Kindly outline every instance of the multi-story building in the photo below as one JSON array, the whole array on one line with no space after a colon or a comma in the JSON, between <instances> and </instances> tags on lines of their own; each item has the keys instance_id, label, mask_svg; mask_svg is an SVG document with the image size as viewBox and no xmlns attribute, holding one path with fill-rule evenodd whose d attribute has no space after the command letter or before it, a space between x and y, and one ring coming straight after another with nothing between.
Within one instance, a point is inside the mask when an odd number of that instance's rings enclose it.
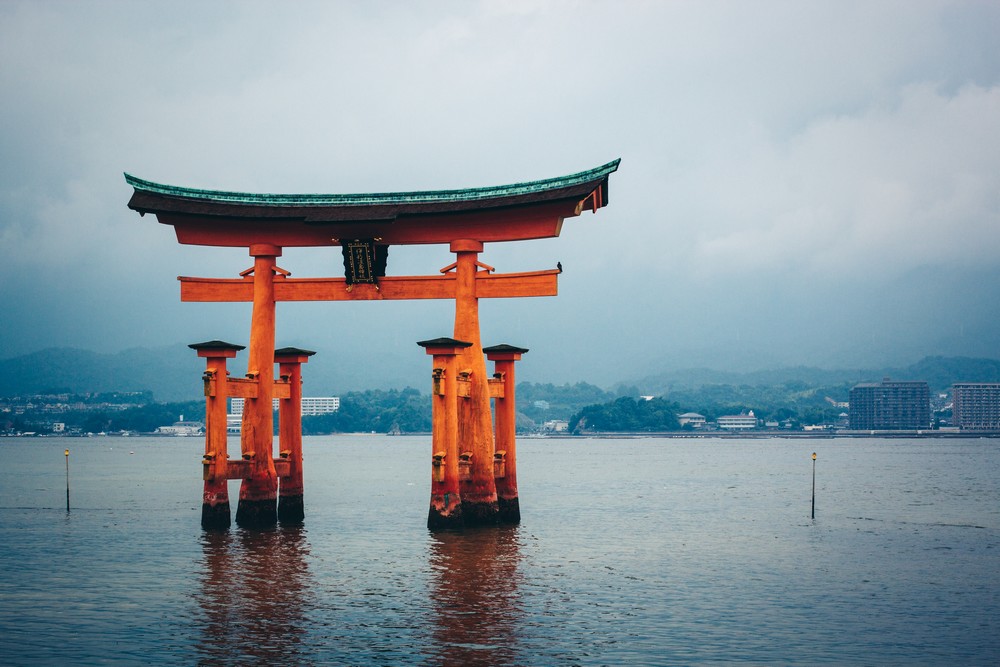
<instances>
[{"instance_id":1,"label":"multi-story building","mask_svg":"<svg viewBox=\"0 0 1000 667\"><path fill-rule=\"evenodd\" d=\"M749 430L757 428L758 421L752 410L747 414L719 416L716 421L718 428L726 430Z\"/></svg>"},{"instance_id":2,"label":"multi-story building","mask_svg":"<svg viewBox=\"0 0 1000 667\"><path fill-rule=\"evenodd\" d=\"M302 402L302 416L313 416L325 414L338 411L340 406L340 397L303 397Z\"/></svg>"},{"instance_id":3,"label":"multi-story building","mask_svg":"<svg viewBox=\"0 0 1000 667\"><path fill-rule=\"evenodd\" d=\"M169 426L163 426L157 427L154 433L158 435L189 436L194 436L204 434L204 423L199 421L185 421L182 414L180 420Z\"/></svg>"},{"instance_id":4,"label":"multi-story building","mask_svg":"<svg viewBox=\"0 0 1000 667\"><path fill-rule=\"evenodd\" d=\"M887 378L880 383L860 383L851 389L849 401L849 428L853 430L908 430L925 429L930 427L930 397L928 383L921 381L892 381Z\"/></svg>"},{"instance_id":5,"label":"multi-story building","mask_svg":"<svg viewBox=\"0 0 1000 667\"><path fill-rule=\"evenodd\" d=\"M542 426L542 430L546 432L557 433L564 433L568 431L569 422L563 420L546 420Z\"/></svg>"},{"instance_id":6,"label":"multi-story building","mask_svg":"<svg viewBox=\"0 0 1000 667\"><path fill-rule=\"evenodd\" d=\"M705 426L706 422L705 416L694 412L687 412L677 416L678 422L681 427L683 427L690 424L692 428L701 428Z\"/></svg>"},{"instance_id":7,"label":"multi-story building","mask_svg":"<svg viewBox=\"0 0 1000 667\"><path fill-rule=\"evenodd\" d=\"M952 424L962 430L1000 430L1000 383L955 383L952 388L953 414Z\"/></svg>"},{"instance_id":8,"label":"multi-story building","mask_svg":"<svg viewBox=\"0 0 1000 667\"><path fill-rule=\"evenodd\" d=\"M313 416L331 413L339 410L340 402L340 397L302 397L302 416ZM234 416L242 415L244 406L245 399L241 398L231 398L231 407L230 414ZM273 398L273 409L278 410L280 398Z\"/></svg>"}]
</instances>

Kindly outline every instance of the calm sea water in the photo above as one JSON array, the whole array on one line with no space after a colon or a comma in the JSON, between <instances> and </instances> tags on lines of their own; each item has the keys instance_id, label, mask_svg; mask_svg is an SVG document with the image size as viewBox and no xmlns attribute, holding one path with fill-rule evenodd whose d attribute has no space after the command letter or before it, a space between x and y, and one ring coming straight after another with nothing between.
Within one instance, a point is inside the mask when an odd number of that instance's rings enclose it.
<instances>
[{"instance_id":1,"label":"calm sea water","mask_svg":"<svg viewBox=\"0 0 1000 667\"><path fill-rule=\"evenodd\" d=\"M200 528L200 439L189 438L0 439L0 664L68 664L621 665L750 664L995 665L1000 661L1000 440L907 440L527 439L519 442L520 527L432 535L424 529L429 495L429 437L342 436L305 439L306 527L204 534ZM809 519L813 451L818 451L816 519ZM65 510L65 456L70 454L71 512Z\"/></svg>"}]
</instances>

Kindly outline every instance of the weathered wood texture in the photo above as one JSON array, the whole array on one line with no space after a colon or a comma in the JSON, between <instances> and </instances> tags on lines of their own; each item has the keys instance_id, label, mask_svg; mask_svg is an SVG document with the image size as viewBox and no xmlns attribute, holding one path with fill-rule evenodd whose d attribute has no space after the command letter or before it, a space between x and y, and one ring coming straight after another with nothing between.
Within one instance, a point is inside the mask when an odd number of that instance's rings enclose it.
<instances>
[{"instance_id":1,"label":"weathered wood texture","mask_svg":"<svg viewBox=\"0 0 1000 667\"><path fill-rule=\"evenodd\" d=\"M458 467L458 402L456 360L457 349L428 349L428 354L433 354L434 370L434 381L432 393L432 470L431 493L428 521L428 529L460 528L463 522Z\"/></svg>"},{"instance_id":2,"label":"weathered wood texture","mask_svg":"<svg viewBox=\"0 0 1000 667\"><path fill-rule=\"evenodd\" d=\"M302 356L277 357L280 374L288 379L285 385L289 390L279 403L279 445L281 452L281 459L287 461L287 474L283 474L276 469L279 479L278 519L284 523L298 523L304 520L304 493L302 459L302 416L301 412L302 388L301 365L308 357Z\"/></svg>"},{"instance_id":3,"label":"weathered wood texture","mask_svg":"<svg viewBox=\"0 0 1000 667\"><path fill-rule=\"evenodd\" d=\"M456 241L450 246L457 256L455 301L456 309L454 335L456 339L471 342L471 346L462 350L458 357L459 372L468 372L470 396L459 401L458 452L472 452L470 478L460 482L464 522L470 525L495 523L497 519L497 498L493 467L494 452L492 423L490 409L490 393L480 335L480 325L478 307L478 273L477 258L483 244L474 241Z\"/></svg>"},{"instance_id":4,"label":"weathered wood texture","mask_svg":"<svg viewBox=\"0 0 1000 667\"><path fill-rule=\"evenodd\" d=\"M492 353L487 350L487 358L494 361L496 374L501 375L503 390L495 399L495 443L496 455L501 458L497 462L503 471L503 475L496 478L499 520L503 523L520 523L519 501L517 483L517 452L516 444L515 361L520 359L521 353Z\"/></svg>"},{"instance_id":5,"label":"weathered wood texture","mask_svg":"<svg viewBox=\"0 0 1000 667\"><path fill-rule=\"evenodd\" d=\"M245 400L241 437L242 454L251 461L251 475L242 481L236 519L237 524L246 527L261 527L275 524L277 520L277 476L273 461L273 420L275 316L274 275L276 257L280 254L280 249L263 245L250 248L254 257L253 300L248 366L248 374L258 379L257 397Z\"/></svg>"}]
</instances>

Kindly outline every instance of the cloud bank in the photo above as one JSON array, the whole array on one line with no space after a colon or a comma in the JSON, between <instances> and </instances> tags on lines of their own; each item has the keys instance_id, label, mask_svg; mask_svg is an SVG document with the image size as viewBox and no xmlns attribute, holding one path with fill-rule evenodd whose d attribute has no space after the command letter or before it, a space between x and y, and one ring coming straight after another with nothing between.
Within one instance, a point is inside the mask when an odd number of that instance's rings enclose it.
<instances>
[{"instance_id":1,"label":"cloud bank","mask_svg":"<svg viewBox=\"0 0 1000 667\"><path fill-rule=\"evenodd\" d=\"M904 364L923 354L995 354L998 341L1000 277L1000 138L1000 7L986 2L785 3L557 2L449 3L115 3L6 2L0 5L0 155L0 265L3 357L64 344L101 351L226 337L246 343L249 319L246 307L179 304L176 275L232 276L250 264L245 251L178 246L170 230L125 208L130 193L121 173L184 186L267 192L364 192L492 185L566 174L622 157L607 210L567 221L561 239L487 247L483 259L503 272L565 265L558 298L483 304L484 337L533 348L525 379L612 382L662 366L707 365L747 369L776 364ZM282 305L278 334L329 354L415 356L412 341L449 333L449 304ZM444 248L399 248L391 253L390 273L432 273L452 260ZM340 270L329 250L287 250L281 264L296 275L330 275Z\"/></svg>"}]
</instances>

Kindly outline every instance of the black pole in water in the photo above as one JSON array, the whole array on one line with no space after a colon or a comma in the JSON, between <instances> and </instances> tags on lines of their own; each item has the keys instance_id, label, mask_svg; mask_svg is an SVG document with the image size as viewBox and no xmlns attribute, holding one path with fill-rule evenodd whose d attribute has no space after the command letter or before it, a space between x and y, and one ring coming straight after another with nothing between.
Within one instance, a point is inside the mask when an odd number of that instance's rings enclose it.
<instances>
[{"instance_id":1,"label":"black pole in water","mask_svg":"<svg viewBox=\"0 0 1000 667\"><path fill-rule=\"evenodd\" d=\"M66 473L66 508L67 512L70 512L70 497L69 474L69 449L65 449Z\"/></svg>"},{"instance_id":2,"label":"black pole in water","mask_svg":"<svg viewBox=\"0 0 1000 667\"><path fill-rule=\"evenodd\" d=\"M812 495L811 514L811 518L814 519L815 517L815 495L816 463L817 456L815 452L812 455L813 466L812 475Z\"/></svg>"}]
</instances>

